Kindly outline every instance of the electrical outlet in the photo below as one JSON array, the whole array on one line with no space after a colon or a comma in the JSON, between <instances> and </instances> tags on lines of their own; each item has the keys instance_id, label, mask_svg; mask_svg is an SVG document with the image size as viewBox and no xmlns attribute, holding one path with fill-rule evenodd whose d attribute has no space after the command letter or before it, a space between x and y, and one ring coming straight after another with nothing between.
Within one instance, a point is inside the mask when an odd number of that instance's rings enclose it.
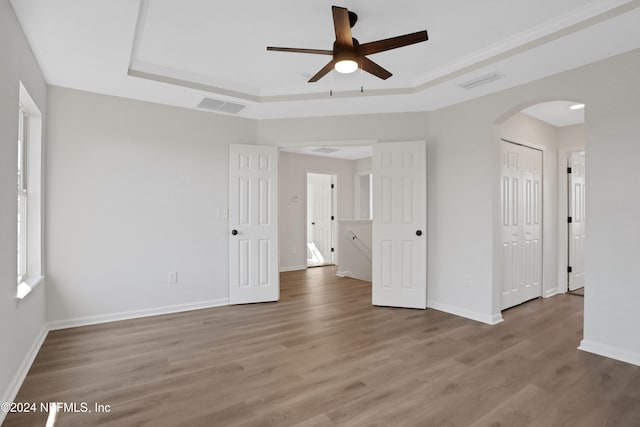
<instances>
[{"instance_id":1,"label":"electrical outlet","mask_svg":"<svg viewBox=\"0 0 640 427\"><path fill-rule=\"evenodd\" d=\"M168 274L168 283L177 283L177 272L173 271L170 271Z\"/></svg>"},{"instance_id":2,"label":"electrical outlet","mask_svg":"<svg viewBox=\"0 0 640 427\"><path fill-rule=\"evenodd\" d=\"M467 274L464 279L464 286L467 287L472 287L472 276L468 274Z\"/></svg>"}]
</instances>

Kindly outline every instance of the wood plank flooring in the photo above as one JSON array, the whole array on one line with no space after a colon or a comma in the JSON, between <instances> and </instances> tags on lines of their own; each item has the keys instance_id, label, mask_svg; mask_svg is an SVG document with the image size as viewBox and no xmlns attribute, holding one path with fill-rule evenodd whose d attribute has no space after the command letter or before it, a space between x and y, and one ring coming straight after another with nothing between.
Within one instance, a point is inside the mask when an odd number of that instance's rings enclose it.
<instances>
[{"instance_id":1,"label":"wood plank flooring","mask_svg":"<svg viewBox=\"0 0 640 427\"><path fill-rule=\"evenodd\" d=\"M16 402L86 402L93 411L95 403L112 406L110 413L60 413L56 426L334 426L563 426L640 426L640 368L576 350L582 335L582 298L563 296L533 301L504 312L505 322L492 327L434 310L427 311L372 307L370 283L336 277L333 266L281 274L281 302L216 308L50 332L17 397ZM8 414L4 426L45 426L46 413Z\"/></svg>"}]
</instances>

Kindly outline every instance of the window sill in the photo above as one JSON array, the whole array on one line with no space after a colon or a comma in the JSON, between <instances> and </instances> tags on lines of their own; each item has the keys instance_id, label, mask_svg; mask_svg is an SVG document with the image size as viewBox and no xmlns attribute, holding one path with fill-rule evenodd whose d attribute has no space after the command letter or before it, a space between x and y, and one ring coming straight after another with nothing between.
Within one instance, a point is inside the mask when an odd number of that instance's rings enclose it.
<instances>
[{"instance_id":1,"label":"window sill","mask_svg":"<svg viewBox=\"0 0 640 427\"><path fill-rule=\"evenodd\" d=\"M44 276L32 276L28 277L18 285L16 299L19 301L23 300L38 286L44 281Z\"/></svg>"}]
</instances>

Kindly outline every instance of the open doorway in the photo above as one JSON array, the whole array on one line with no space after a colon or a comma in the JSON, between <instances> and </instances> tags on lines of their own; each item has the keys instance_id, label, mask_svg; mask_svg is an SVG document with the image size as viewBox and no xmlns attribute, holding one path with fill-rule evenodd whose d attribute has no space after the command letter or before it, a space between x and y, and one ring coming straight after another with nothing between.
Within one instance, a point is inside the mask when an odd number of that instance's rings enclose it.
<instances>
[{"instance_id":1,"label":"open doorway","mask_svg":"<svg viewBox=\"0 0 640 427\"><path fill-rule=\"evenodd\" d=\"M500 261L496 265L496 275L499 279L494 289L494 306L499 312L519 303L508 295L521 293L527 296L521 302L538 297L548 297L568 291L569 243L570 223L566 220L569 216L569 184L568 163L573 152L584 151L584 105L573 101L551 101L532 105L519 111L512 112L500 119L497 136L500 145L496 185L499 189L496 206L496 258ZM541 177L536 190L536 169L527 165L530 151L510 153L504 149L505 139L541 153ZM536 226L539 217L541 231L539 244L534 244L537 237L527 227ZM520 289L535 286L537 291L530 293L522 293ZM533 178L526 176L533 173Z\"/></svg>"},{"instance_id":2,"label":"open doorway","mask_svg":"<svg viewBox=\"0 0 640 427\"><path fill-rule=\"evenodd\" d=\"M308 172L306 177L307 187L306 195L307 207L307 229L306 233L307 239L307 267L313 267L335 264L334 253L335 253L337 205L336 190L336 175L313 173Z\"/></svg>"},{"instance_id":3,"label":"open doorway","mask_svg":"<svg viewBox=\"0 0 640 427\"><path fill-rule=\"evenodd\" d=\"M354 206L359 199L355 200L359 182L355 177L366 171L370 173L371 169L372 141L366 141L356 145L352 140L349 144L337 142L331 144L307 145L300 143L280 147L279 152L279 268L280 272L300 270L322 265L337 265L348 258L348 254L342 255L342 249L346 245L340 232L340 223L358 218L357 212ZM319 181L320 190L316 191L314 186L308 187L313 181ZM326 194L333 189L333 196Z\"/></svg>"}]
</instances>

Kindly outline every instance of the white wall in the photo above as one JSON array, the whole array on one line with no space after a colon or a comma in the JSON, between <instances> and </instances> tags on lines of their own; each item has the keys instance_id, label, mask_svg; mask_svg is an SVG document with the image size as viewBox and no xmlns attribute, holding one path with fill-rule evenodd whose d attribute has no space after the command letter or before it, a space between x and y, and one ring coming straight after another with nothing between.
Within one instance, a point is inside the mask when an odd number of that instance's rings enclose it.
<instances>
[{"instance_id":1,"label":"white wall","mask_svg":"<svg viewBox=\"0 0 640 427\"><path fill-rule=\"evenodd\" d=\"M365 281L371 282L372 278L372 220L340 220L338 223L338 245L341 255L338 262L336 275L350 277ZM353 235L358 239L354 240Z\"/></svg>"},{"instance_id":2,"label":"white wall","mask_svg":"<svg viewBox=\"0 0 640 427\"><path fill-rule=\"evenodd\" d=\"M218 209L226 211L228 204L228 144L233 143L250 143L255 141L255 122L238 118L163 106L55 87L51 87L49 93L49 149L47 178L48 186L48 271L47 319L62 324L103 320L124 312L124 316L153 312L162 307L189 307L225 303L228 298L228 233L226 220L217 218ZM169 284L167 278L169 270L178 272L178 284Z\"/></svg>"},{"instance_id":3,"label":"white wall","mask_svg":"<svg viewBox=\"0 0 640 427\"><path fill-rule=\"evenodd\" d=\"M640 259L640 199L638 188L640 181L640 168L637 163L640 158L640 89L637 72L640 68L640 54L628 55L624 69L617 69L608 76L607 82L595 90L599 102L587 101L588 108L585 125L587 195L586 200L587 235L585 255L586 274L584 339L581 345L584 349L640 365L640 279L635 269Z\"/></svg>"},{"instance_id":4,"label":"white wall","mask_svg":"<svg viewBox=\"0 0 640 427\"><path fill-rule=\"evenodd\" d=\"M246 121L58 89L51 90L50 109L55 109L50 130L51 155L49 237L55 241L48 246L53 284L48 305L52 319L226 297L226 223L211 221L217 206L226 206L226 143L253 141L269 144L360 139L387 141L428 140L429 256L428 298L430 306L487 322L500 321L498 249L494 238L499 202L499 128L509 116L534 103L559 99L582 101L587 104L585 132L587 159L589 238L587 242L588 266L584 348L630 360L640 360L640 336L633 329L640 321L636 303L640 298L640 288L631 268L640 253L638 230L632 221L640 215L638 197L629 196L627 183L640 182L640 170L630 163L638 156L638 122L640 91L636 75L640 65L640 51L635 51L601 62L433 112L283 120ZM167 269L187 270L186 287L166 287ZM193 191L181 192L187 182L193 185ZM471 287L464 287L465 277L472 277ZM205 285L195 284L196 279L204 279ZM176 202L187 209L176 209Z\"/></svg>"},{"instance_id":5,"label":"white wall","mask_svg":"<svg viewBox=\"0 0 640 427\"><path fill-rule=\"evenodd\" d=\"M32 350L36 350L43 337L45 321L45 283L39 286L21 302L16 302L17 236L17 153L19 82L22 81L42 114L45 124L47 119L46 102L46 84L8 1L0 1L0 207L0 300L0 324L2 340L0 347L0 402L11 401L21 381L21 375L26 373ZM0 424L6 414L0 410ZM43 142L46 138L46 132L43 136Z\"/></svg>"},{"instance_id":6,"label":"white wall","mask_svg":"<svg viewBox=\"0 0 640 427\"><path fill-rule=\"evenodd\" d=\"M516 113L500 126L501 137L507 140L543 150L543 284L543 296L547 297L558 293L558 259L557 255L558 241L558 168L557 164L558 154L558 128L524 114ZM498 233L495 238L500 238Z\"/></svg>"},{"instance_id":7,"label":"white wall","mask_svg":"<svg viewBox=\"0 0 640 427\"><path fill-rule=\"evenodd\" d=\"M294 143L309 142L316 145L320 142L325 142L329 145L334 141L357 140L376 140L382 142L414 140L424 140L428 124L428 115L424 113L395 113L391 114L377 114L346 116L264 120L258 121L258 137L261 143L276 145L286 143Z\"/></svg>"},{"instance_id":8,"label":"white wall","mask_svg":"<svg viewBox=\"0 0 640 427\"><path fill-rule=\"evenodd\" d=\"M368 158L359 159L355 161L355 172L358 173L370 173L372 170L372 157L366 157Z\"/></svg>"},{"instance_id":9,"label":"white wall","mask_svg":"<svg viewBox=\"0 0 640 427\"><path fill-rule=\"evenodd\" d=\"M343 160L324 157L281 152L279 167L279 230L280 255L279 263L281 271L307 268L306 234L306 176L308 172L336 175L337 205L337 215L339 219L349 219L353 217L353 181L355 162L350 160Z\"/></svg>"},{"instance_id":10,"label":"white wall","mask_svg":"<svg viewBox=\"0 0 640 427\"><path fill-rule=\"evenodd\" d=\"M561 127L557 129L557 141L558 149L571 149L579 147L584 147L585 142L584 139L584 124L578 124L576 125Z\"/></svg>"}]
</instances>

